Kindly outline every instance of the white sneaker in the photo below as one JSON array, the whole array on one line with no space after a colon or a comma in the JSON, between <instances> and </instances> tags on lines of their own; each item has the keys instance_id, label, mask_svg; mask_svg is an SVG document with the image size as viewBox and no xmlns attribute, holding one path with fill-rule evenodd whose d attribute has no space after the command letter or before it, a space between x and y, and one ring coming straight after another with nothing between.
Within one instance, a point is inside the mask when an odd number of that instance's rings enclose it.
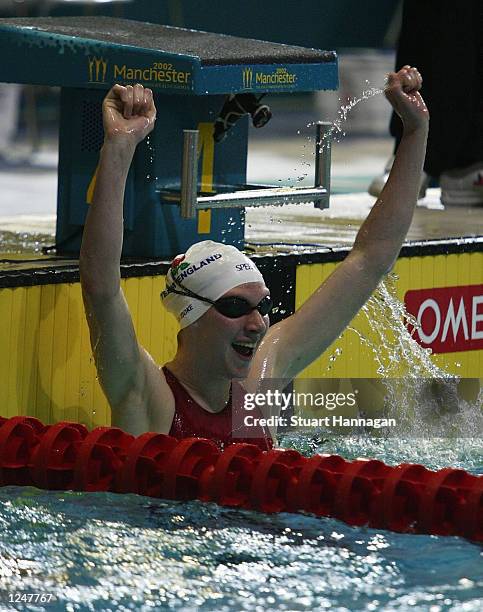
<instances>
[{"instance_id":1,"label":"white sneaker","mask_svg":"<svg viewBox=\"0 0 483 612\"><path fill-rule=\"evenodd\" d=\"M374 197L379 197L387 181L392 165L394 161L394 155L388 161L384 169L384 174L375 177L370 184L368 189L368 193ZM426 191L429 185L430 179L429 175L424 172L422 173L420 191L417 199L422 199L426 196Z\"/></svg>"},{"instance_id":2,"label":"white sneaker","mask_svg":"<svg viewBox=\"0 0 483 612\"><path fill-rule=\"evenodd\" d=\"M368 193L374 197L378 197L382 191L387 181L388 176L393 164L394 160L394 155L388 161L385 166L383 174L375 177L374 178L368 188Z\"/></svg>"},{"instance_id":3,"label":"white sneaker","mask_svg":"<svg viewBox=\"0 0 483 612\"><path fill-rule=\"evenodd\" d=\"M477 162L471 166L461 169L449 171L441 174L440 180L441 192L441 202L445 205L464 205L468 206L483 205L483 162Z\"/></svg>"}]
</instances>

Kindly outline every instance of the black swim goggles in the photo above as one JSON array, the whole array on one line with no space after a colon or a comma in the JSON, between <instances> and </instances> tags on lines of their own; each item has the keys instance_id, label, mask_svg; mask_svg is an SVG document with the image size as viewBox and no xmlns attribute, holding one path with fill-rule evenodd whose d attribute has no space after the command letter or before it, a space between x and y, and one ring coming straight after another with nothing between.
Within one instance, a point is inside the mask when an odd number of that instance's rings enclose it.
<instances>
[{"instance_id":1,"label":"black swim goggles","mask_svg":"<svg viewBox=\"0 0 483 612\"><path fill-rule=\"evenodd\" d=\"M210 304L221 314L225 317L235 319L251 313L253 310L257 310L261 316L267 316L273 307L273 302L270 295L265 296L256 306L251 306L249 302L244 298L235 296L231 297L222 297L214 301L208 298L199 295L183 286L173 277L173 284L168 287L168 292L191 297ZM175 285L179 286L178 290Z\"/></svg>"}]
</instances>

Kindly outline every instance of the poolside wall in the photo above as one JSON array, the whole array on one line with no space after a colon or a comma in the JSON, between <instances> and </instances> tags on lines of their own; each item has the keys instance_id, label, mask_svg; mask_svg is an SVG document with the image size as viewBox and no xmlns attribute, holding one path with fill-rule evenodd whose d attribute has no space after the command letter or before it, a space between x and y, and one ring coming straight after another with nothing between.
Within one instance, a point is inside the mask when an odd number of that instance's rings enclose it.
<instances>
[{"instance_id":1,"label":"poolside wall","mask_svg":"<svg viewBox=\"0 0 483 612\"><path fill-rule=\"evenodd\" d=\"M479 287L478 294L483 297L483 253L461 253L448 255L402 257L398 260L392 272L398 277L395 286L397 298L404 303L408 291L453 287L457 288ZM306 378L315 378L327 376L344 378L353 377L378 377L378 363L375 358L372 345L382 349L379 335L370 326L366 315L361 311L353 320L349 327L355 329L367 339L368 343L362 343L357 333L348 328L323 355L303 372L302 376ZM434 363L448 372L463 377L483 377L483 350L469 350L455 351L452 341L452 330L451 325L447 337L451 352L434 353L431 358ZM296 308L298 308L331 273L338 263L303 265L297 268ZM401 362L395 367L391 367L391 375L403 376L408 370L408 364ZM396 329L386 329L383 334L389 344L394 344ZM468 314L469 333L471 333L471 313ZM483 303L476 312L483 316ZM483 332L483 317L477 328ZM441 321L440 329L442 334L445 321ZM455 300L454 307L456 312L459 304Z\"/></svg>"},{"instance_id":2,"label":"poolside wall","mask_svg":"<svg viewBox=\"0 0 483 612\"><path fill-rule=\"evenodd\" d=\"M36 268L2 271L0 277L0 414L5 417L20 415L34 415L47 424L67 420L83 423L89 427L110 424L109 408L97 381L83 309L77 268L73 265L66 268ZM397 295L402 301L408 290L449 287L474 287L483 295L483 247L481 241L450 245L405 247L394 271L399 278L396 284ZM176 324L174 318L165 312L160 303L159 294L165 285L166 264L138 264L123 267L123 286L139 339L158 363L164 363L174 355L176 348ZM304 302L311 293L332 271L346 253L342 250L328 254L264 257L258 261L279 306L278 316L283 317ZM373 350L352 331L347 331L321 357L301 374L306 378L344 378L379 377ZM433 361L451 373L470 378L483 379L483 348L434 354ZM365 315L359 314L350 325L370 341L379 341L369 327ZM400 363L400 376L407 370L407 364ZM332 360L338 349L342 350L336 359Z\"/></svg>"}]
</instances>

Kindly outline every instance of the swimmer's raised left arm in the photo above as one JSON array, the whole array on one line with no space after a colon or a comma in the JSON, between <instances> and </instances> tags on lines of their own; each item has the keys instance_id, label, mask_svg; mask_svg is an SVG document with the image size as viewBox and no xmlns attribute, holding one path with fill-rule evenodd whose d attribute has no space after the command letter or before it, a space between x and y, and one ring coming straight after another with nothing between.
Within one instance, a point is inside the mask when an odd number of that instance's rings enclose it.
<instances>
[{"instance_id":1,"label":"swimmer's raised left arm","mask_svg":"<svg viewBox=\"0 0 483 612\"><path fill-rule=\"evenodd\" d=\"M426 147L429 119L428 111L419 92L422 82L421 76L416 68L406 66L398 72L389 74L384 94L403 121L403 135L386 185L358 233L352 251L331 275L295 314L271 328L260 347L256 358L262 360L268 357L271 362L269 377L292 378L320 356L345 328L370 296L385 274L390 271L396 260L410 225L417 200Z\"/></svg>"}]
</instances>

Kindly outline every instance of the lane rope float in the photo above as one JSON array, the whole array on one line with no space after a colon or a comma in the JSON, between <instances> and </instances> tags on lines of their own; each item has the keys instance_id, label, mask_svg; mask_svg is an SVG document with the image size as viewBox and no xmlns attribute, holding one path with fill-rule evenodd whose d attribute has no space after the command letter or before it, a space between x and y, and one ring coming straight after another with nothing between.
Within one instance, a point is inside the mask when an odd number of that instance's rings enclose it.
<instances>
[{"instance_id":1,"label":"lane rope float","mask_svg":"<svg viewBox=\"0 0 483 612\"><path fill-rule=\"evenodd\" d=\"M387 465L381 461L372 459L347 460L337 455L317 455L307 458L294 450L274 449L263 453L257 446L244 443L230 445L221 452L212 441L201 438L188 438L180 441L170 436L150 432L135 437L115 427L98 427L90 432L81 424L65 422L45 426L36 418L19 416L8 419L0 417L0 486L19 485L55 490L106 491L144 495L167 499L215 502L221 505L265 512L303 512L340 519L350 525L386 529L398 532L461 536L476 541L483 541L483 476L475 476L461 469L449 468L433 471L419 464Z\"/></svg>"}]
</instances>

